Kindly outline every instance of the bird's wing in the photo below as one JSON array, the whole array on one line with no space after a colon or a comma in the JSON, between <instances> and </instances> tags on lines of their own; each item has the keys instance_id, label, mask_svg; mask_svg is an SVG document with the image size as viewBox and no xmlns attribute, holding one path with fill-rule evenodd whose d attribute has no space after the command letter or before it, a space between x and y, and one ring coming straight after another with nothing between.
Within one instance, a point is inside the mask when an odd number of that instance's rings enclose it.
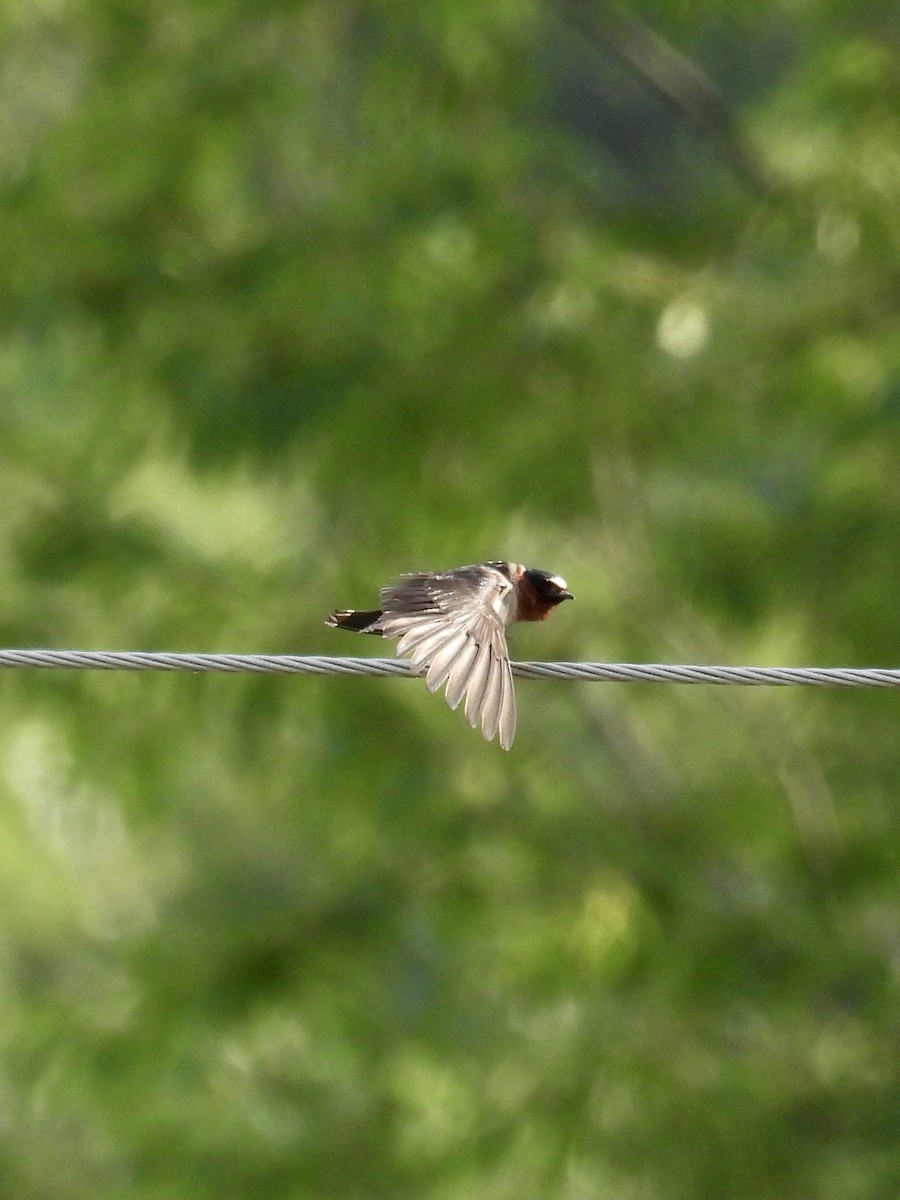
<instances>
[{"instance_id":1,"label":"bird's wing","mask_svg":"<svg viewBox=\"0 0 900 1200\"><path fill-rule=\"evenodd\" d=\"M472 728L479 724L487 741L498 735L503 749L511 748L516 728L516 701L506 639L504 611L511 601L512 583L502 572L486 567L470 567L443 574L408 575L381 592L383 614L377 624L385 636L400 638L396 653L408 656L415 668L426 672L426 685L433 693L446 683L446 701L454 710L465 697L465 715Z\"/></svg>"}]
</instances>

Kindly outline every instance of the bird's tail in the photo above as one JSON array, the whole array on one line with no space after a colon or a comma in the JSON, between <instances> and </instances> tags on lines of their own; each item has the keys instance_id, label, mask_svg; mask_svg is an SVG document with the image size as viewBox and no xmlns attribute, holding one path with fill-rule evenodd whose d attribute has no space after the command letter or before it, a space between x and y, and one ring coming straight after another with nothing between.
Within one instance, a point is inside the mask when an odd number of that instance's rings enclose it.
<instances>
[{"instance_id":1,"label":"bird's tail","mask_svg":"<svg viewBox=\"0 0 900 1200\"><path fill-rule=\"evenodd\" d=\"M371 627L382 615L382 610L337 610L329 615L325 622L326 626L382 636L382 631Z\"/></svg>"}]
</instances>

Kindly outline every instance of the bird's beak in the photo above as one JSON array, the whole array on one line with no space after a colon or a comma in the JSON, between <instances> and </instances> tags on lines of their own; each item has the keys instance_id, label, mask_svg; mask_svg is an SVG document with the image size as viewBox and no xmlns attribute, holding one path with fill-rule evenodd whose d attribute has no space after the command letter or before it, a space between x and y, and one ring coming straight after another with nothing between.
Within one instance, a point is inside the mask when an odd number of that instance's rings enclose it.
<instances>
[{"instance_id":1,"label":"bird's beak","mask_svg":"<svg viewBox=\"0 0 900 1200\"><path fill-rule=\"evenodd\" d=\"M569 591L565 591L560 594L560 601L567 600L574 600L575 598L573 594Z\"/></svg>"}]
</instances>

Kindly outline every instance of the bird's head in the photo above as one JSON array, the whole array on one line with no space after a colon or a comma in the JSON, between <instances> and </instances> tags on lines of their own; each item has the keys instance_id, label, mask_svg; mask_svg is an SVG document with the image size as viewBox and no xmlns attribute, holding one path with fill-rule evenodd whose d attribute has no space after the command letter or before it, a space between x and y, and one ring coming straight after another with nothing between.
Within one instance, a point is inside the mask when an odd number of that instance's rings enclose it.
<instances>
[{"instance_id":1,"label":"bird's head","mask_svg":"<svg viewBox=\"0 0 900 1200\"><path fill-rule=\"evenodd\" d=\"M526 568L523 573L520 589L520 619L531 620L544 620L560 603L575 598L568 590L566 581L559 576L534 568Z\"/></svg>"}]
</instances>

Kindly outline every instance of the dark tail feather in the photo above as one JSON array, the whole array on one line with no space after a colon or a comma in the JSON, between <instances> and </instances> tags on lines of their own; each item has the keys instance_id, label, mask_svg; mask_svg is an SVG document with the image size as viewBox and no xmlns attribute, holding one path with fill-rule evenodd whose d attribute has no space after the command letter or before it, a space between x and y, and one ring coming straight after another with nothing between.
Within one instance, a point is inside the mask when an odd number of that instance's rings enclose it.
<instances>
[{"instance_id":1,"label":"dark tail feather","mask_svg":"<svg viewBox=\"0 0 900 1200\"><path fill-rule=\"evenodd\" d=\"M375 634L381 637L381 630L369 628L382 614L381 610L362 611L358 610L339 610L330 614L325 623L331 627L345 629L358 632Z\"/></svg>"}]
</instances>

